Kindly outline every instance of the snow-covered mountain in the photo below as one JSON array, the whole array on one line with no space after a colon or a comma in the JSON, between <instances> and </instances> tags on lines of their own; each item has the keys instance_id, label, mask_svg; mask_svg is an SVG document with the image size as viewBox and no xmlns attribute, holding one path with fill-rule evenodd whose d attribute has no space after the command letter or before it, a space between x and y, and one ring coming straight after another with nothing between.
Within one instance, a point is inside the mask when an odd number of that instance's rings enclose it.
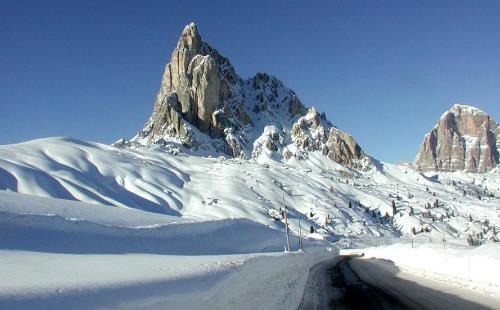
<instances>
[{"instance_id":1,"label":"snow-covered mountain","mask_svg":"<svg viewBox=\"0 0 500 310\"><path fill-rule=\"evenodd\" d=\"M241 80L228 60L202 40L194 23L184 29L165 72L152 114L145 126L134 138L107 145L68 138L49 138L0 146L0 271L8 281L0 281L0 308L121 308L296 309L300 303L310 268L339 254L338 248L399 244L367 251L382 257L388 253L409 265L422 266L414 258L419 252L435 258L424 262L429 270L445 269L448 274L463 276L464 272L456 272L443 252L436 256L436 240L445 240L454 250L450 256L479 253L483 273L472 282L500 290L497 280L500 272L484 266L498 266L498 228L500 224L500 166L481 174L465 172L422 172L412 169L413 165L394 165L380 162L368 156L350 135L339 130L314 108L306 109L295 93L274 77L260 73L247 80ZM471 252L468 242L474 244L487 243L486 247ZM413 253L413 242L432 249ZM291 250L283 252L288 242Z\"/></svg>"},{"instance_id":2,"label":"snow-covered mountain","mask_svg":"<svg viewBox=\"0 0 500 310\"><path fill-rule=\"evenodd\" d=\"M346 166L362 169L368 169L370 160L351 136L335 128L326 118L324 114L319 113L313 108L308 110L301 102L295 92L289 89L278 79L265 73L258 73L245 81L236 72L230 61L202 39L195 24L191 23L185 27L172 54L171 60L166 66L151 116L141 131L130 141L119 141L121 145L144 146L161 145L170 147L180 145L191 150L200 151L210 154L226 154L233 157L257 158L264 153L277 159L303 158L303 152L319 150L324 155Z\"/></svg>"},{"instance_id":3,"label":"snow-covered mountain","mask_svg":"<svg viewBox=\"0 0 500 310\"><path fill-rule=\"evenodd\" d=\"M500 125L486 113L474 107L466 105L455 104L452 108L444 113L435 126L424 138L414 164L417 169L423 171L443 171L450 172L457 171L476 172L483 173L497 166L500 161L499 157L500 143Z\"/></svg>"},{"instance_id":4,"label":"snow-covered mountain","mask_svg":"<svg viewBox=\"0 0 500 310\"><path fill-rule=\"evenodd\" d=\"M182 218L201 220L245 218L278 230L283 230L283 204L289 208L291 233L299 234L299 221L309 230L320 231L321 238L338 239L340 235L358 236L402 236L413 230L449 235L458 238L483 232L486 239L493 236L493 227L498 224L497 210L500 194L498 168L480 176L463 172L423 174L406 167L381 163L365 154L352 137L336 128L313 108L306 109L294 93L274 77L261 73L245 81L238 76L228 60L202 40L195 25L190 23L183 31L165 72L152 115L141 132L129 141L122 140L111 146L65 138L48 138L12 145L0 146L0 189L25 194L80 201L107 206L130 208ZM474 109L457 106L464 113ZM217 154L231 154L230 160ZM473 112L482 117L485 113ZM449 112L441 119L448 119Z\"/></svg>"},{"instance_id":5,"label":"snow-covered mountain","mask_svg":"<svg viewBox=\"0 0 500 310\"><path fill-rule=\"evenodd\" d=\"M413 227L417 230L430 229L432 234L448 234L456 239L487 229L484 238L492 237L492 226L499 225L498 210L500 193L498 168L482 175L469 174L461 172L424 175L409 168L374 161L374 169L367 171L357 171L341 165L322 155L320 151L309 152L305 160L292 158L285 163L271 160L264 162L235 158L229 159L177 154L150 149L131 149L81 141L65 138L48 138L12 145L0 146L0 189L18 193L86 202L108 207L130 208L199 221L245 218L280 231L283 229L282 207L284 202L288 206L291 233L299 235L299 220L303 229L312 227L324 237L336 239L345 235L356 237L371 236L407 236ZM396 209L391 205L394 200Z\"/></svg>"}]
</instances>

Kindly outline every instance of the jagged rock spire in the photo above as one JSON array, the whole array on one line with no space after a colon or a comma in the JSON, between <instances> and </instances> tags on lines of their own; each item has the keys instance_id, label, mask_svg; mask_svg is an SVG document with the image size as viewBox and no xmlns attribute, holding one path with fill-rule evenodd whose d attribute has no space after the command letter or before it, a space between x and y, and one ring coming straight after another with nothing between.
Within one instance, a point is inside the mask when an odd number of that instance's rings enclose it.
<instances>
[{"instance_id":1,"label":"jagged rock spire","mask_svg":"<svg viewBox=\"0 0 500 310\"><path fill-rule=\"evenodd\" d=\"M191 23L185 27L180 36L169 62L166 66L151 116L140 133L131 142L142 145L166 144L173 140L182 143L185 147L225 153L237 157L260 156L262 148L255 142L266 141L267 146L274 145L276 141L267 141L268 133L273 138L280 137L279 146L271 148L275 156L286 159L298 154L297 150L320 151L330 158L350 167L359 167L358 162L366 156L351 136L342 132L330 125L323 113L321 122L309 128L309 120L305 119L307 110L293 91L289 89L278 79L265 73L259 73L245 81L238 76L229 60L202 39L195 24ZM298 148L287 146L294 143ZM293 124L300 121L302 125Z\"/></svg>"}]
</instances>

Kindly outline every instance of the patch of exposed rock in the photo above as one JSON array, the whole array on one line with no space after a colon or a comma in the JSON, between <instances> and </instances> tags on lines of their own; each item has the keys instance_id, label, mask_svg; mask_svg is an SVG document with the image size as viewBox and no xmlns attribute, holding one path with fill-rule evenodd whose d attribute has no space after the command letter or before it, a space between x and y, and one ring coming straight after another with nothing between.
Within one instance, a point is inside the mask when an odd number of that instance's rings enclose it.
<instances>
[{"instance_id":1,"label":"patch of exposed rock","mask_svg":"<svg viewBox=\"0 0 500 310\"><path fill-rule=\"evenodd\" d=\"M227 154L234 157L258 157L264 154L276 159L302 158L306 151L318 151L333 160L352 168L366 167L359 163L367 157L351 136L332 126L326 119L325 115L317 113L315 109L307 110L294 92L288 88L278 79L265 73L258 73L247 80L241 79L227 58L203 41L194 23L185 27L172 54L170 61L166 66L151 116L141 131L130 141L122 141L121 145L134 145L144 146L167 145L171 143L182 144L185 148Z\"/></svg>"},{"instance_id":2,"label":"patch of exposed rock","mask_svg":"<svg viewBox=\"0 0 500 310\"><path fill-rule=\"evenodd\" d=\"M293 126L291 132L292 140L297 147L304 150L313 151L319 151L324 155L337 162L351 168L362 169L367 169L369 160L352 136L339 130L326 120L325 114L319 114L315 108L311 108L306 115L300 118Z\"/></svg>"},{"instance_id":3,"label":"patch of exposed rock","mask_svg":"<svg viewBox=\"0 0 500 310\"><path fill-rule=\"evenodd\" d=\"M484 112L476 108L469 106L456 104L448 111L443 114L436 125L424 138L414 164L415 168L421 171L443 171L447 172L460 171L483 173L488 171L497 166L499 162L500 134L500 127L497 122Z\"/></svg>"}]
</instances>

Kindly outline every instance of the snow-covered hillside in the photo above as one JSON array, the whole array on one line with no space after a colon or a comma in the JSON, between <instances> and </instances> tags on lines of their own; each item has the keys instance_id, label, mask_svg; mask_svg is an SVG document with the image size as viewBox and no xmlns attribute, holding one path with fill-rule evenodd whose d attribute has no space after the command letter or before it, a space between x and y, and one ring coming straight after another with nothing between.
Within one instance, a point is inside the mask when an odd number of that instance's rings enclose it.
<instances>
[{"instance_id":1,"label":"snow-covered hillside","mask_svg":"<svg viewBox=\"0 0 500 310\"><path fill-rule=\"evenodd\" d=\"M436 240L445 236L451 245L467 246L466 238L473 234L475 242L489 243L489 249L498 249L498 243L492 243L494 228L499 226L499 169L486 174L444 173L424 175L405 167L374 162L373 168L365 173L349 169L316 152L303 152L300 160L295 157L286 160L273 158L272 153L263 152L254 160L203 157L170 149L136 149L116 147L64 138L47 138L14 145L0 146L0 273L11 280L0 283L0 306L10 308L98 307L117 306L124 308L162 308L166 306L196 308L296 308L300 302L310 267L320 261L337 254L335 247L377 245L396 242L415 229L416 238ZM283 252L286 243L282 204L287 205L292 253ZM299 251L299 234L304 238L303 251Z\"/></svg>"},{"instance_id":2,"label":"snow-covered hillside","mask_svg":"<svg viewBox=\"0 0 500 310\"><path fill-rule=\"evenodd\" d=\"M108 308L171 308L186 307L190 309L207 308L259 308L260 298L268 296L267 303L260 308L283 306L293 308L299 303L310 266L334 253L313 241L306 242L304 252L283 253L283 234L274 229L246 219L230 219L207 221L195 221L132 209L116 208L93 204L13 193L2 191L0 195L0 287L0 309Z\"/></svg>"},{"instance_id":3,"label":"snow-covered hillside","mask_svg":"<svg viewBox=\"0 0 500 310\"><path fill-rule=\"evenodd\" d=\"M245 218L280 231L284 228L280 210L284 201L288 208L291 232L298 234L300 219L303 231L309 231L311 226L322 235L332 240L342 236L397 236L410 233L413 227L419 233L427 228L432 233L447 234L452 238L464 238L469 234L483 232L484 240L492 236L493 225L499 225L498 211L500 194L498 170L482 175L459 173L443 173L427 176L404 167L380 163L367 173L348 169L315 152L304 153L305 160L291 159L285 162L261 157L257 160L228 159L194 156L143 149L134 150L62 138L49 138L0 147L0 189L27 194L73 200L110 206L137 209L195 221L235 218ZM392 200L397 210L393 217Z\"/></svg>"}]
</instances>

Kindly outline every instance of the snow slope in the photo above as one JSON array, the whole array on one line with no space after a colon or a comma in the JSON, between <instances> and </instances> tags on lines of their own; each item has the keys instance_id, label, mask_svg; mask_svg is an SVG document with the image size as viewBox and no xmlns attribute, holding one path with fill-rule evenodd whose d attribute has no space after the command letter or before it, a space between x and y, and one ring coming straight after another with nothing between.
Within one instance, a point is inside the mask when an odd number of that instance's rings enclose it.
<instances>
[{"instance_id":1,"label":"snow slope","mask_svg":"<svg viewBox=\"0 0 500 310\"><path fill-rule=\"evenodd\" d=\"M252 307L275 308L285 304L289 309L298 306L310 266L336 253L326 241L336 242L341 246L358 246L390 244L409 234L414 227L420 240L447 238L448 243L466 246L466 237L470 235L482 242L485 256L499 247L491 241L499 225L499 169L480 176L462 173L425 175L404 167L374 161L374 169L364 172L350 170L315 152L305 152L300 158L281 161L264 154L255 160L230 159L196 156L160 149L137 149L123 148L65 138L48 138L0 147L0 273L11 280L0 283L0 305L8 308L38 306L52 309L58 304L68 307L103 307L120 302L123 307L160 308L169 305L197 308ZM291 248L297 251L299 234L307 239L303 252L284 253L285 237L281 210L283 203L287 205ZM396 213L393 217L392 199L396 205ZM426 210L427 203L435 206Z\"/></svg>"},{"instance_id":2,"label":"snow slope","mask_svg":"<svg viewBox=\"0 0 500 310\"><path fill-rule=\"evenodd\" d=\"M290 159L284 162L262 157L256 160L214 158L162 152L155 150L121 148L64 138L47 138L14 145L0 146L0 189L33 195L73 200L123 208L132 208L172 216L177 219L208 220L235 218L245 218L279 230L284 228L283 220L274 220L270 214L279 214L284 200L288 208L291 232L299 234L299 220L305 231L312 226L325 236L333 240L341 236L397 236L410 233L413 227L418 232L426 229L439 236L445 234L452 238L462 239L469 235L483 231L485 241L493 236L493 226L499 227L500 175L497 169L479 176L462 173L442 173L434 175L424 175L405 167L375 162L375 168L367 172L360 172L348 169L315 152L304 153L305 160ZM396 202L397 214L393 218L391 200ZM434 207L426 210L427 203Z\"/></svg>"},{"instance_id":3,"label":"snow slope","mask_svg":"<svg viewBox=\"0 0 500 310\"><path fill-rule=\"evenodd\" d=\"M262 308L285 303L292 308L299 304L310 265L333 254L316 241L305 242L305 252L283 253L284 236L281 232L246 219L232 219L195 221L131 209L114 208L93 204L4 192L0 192L0 272L3 280L0 284L0 308L36 308L40 309L117 307L124 308L177 308L183 306L190 308L225 308L244 302L240 308L259 304L261 296L269 295L267 302ZM286 288L276 284L289 283ZM252 278L250 283L243 281Z\"/></svg>"}]
</instances>

